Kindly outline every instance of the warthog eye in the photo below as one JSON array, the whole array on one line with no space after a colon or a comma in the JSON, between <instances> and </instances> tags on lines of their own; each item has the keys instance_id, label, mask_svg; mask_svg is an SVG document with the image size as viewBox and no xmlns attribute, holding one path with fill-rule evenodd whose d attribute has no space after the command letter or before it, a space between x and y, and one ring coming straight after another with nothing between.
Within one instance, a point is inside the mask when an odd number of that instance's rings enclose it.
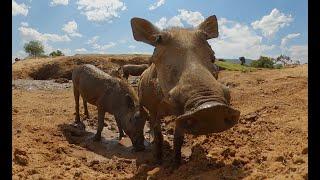
<instances>
[{"instance_id":1,"label":"warthog eye","mask_svg":"<svg viewBox=\"0 0 320 180\"><path fill-rule=\"evenodd\" d=\"M159 42L160 44L162 40L162 36L160 35L156 35L156 37L155 41L158 45Z\"/></svg>"}]
</instances>

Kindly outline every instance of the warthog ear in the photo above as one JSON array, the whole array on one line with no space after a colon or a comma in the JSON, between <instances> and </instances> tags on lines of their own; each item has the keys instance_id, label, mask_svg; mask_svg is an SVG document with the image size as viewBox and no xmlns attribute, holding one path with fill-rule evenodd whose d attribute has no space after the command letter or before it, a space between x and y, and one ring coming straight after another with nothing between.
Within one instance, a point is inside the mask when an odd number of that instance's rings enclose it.
<instances>
[{"instance_id":1,"label":"warthog ear","mask_svg":"<svg viewBox=\"0 0 320 180\"><path fill-rule=\"evenodd\" d=\"M208 39L217 38L219 34L218 29L218 24L217 19L215 15L208 17L207 19L198 26L198 29L205 33L206 35L207 41Z\"/></svg>"},{"instance_id":2,"label":"warthog ear","mask_svg":"<svg viewBox=\"0 0 320 180\"><path fill-rule=\"evenodd\" d=\"M160 32L161 31L150 22L144 19L135 17L131 19L131 25L134 38L136 41L140 41L144 42L153 46L155 46L158 39L158 36L157 36Z\"/></svg>"}]
</instances>

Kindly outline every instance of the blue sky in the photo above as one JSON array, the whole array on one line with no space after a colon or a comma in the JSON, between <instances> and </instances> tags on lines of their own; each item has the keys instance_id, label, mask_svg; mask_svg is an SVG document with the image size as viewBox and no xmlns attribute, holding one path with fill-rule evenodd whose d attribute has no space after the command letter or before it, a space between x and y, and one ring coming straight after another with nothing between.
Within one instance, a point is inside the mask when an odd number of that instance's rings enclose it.
<instances>
[{"instance_id":1,"label":"blue sky","mask_svg":"<svg viewBox=\"0 0 320 180\"><path fill-rule=\"evenodd\" d=\"M307 1L299 0L244 0L240 1L232 0L191 0L187 1L177 0L73 0L13 0L12 17L12 39L13 43L12 50L12 57L24 57L23 44L31 40L39 40L44 44L46 53L59 49L68 55L84 53L110 53L114 54L123 53L143 53L150 54L154 51L152 46L134 40L131 32L130 21L131 17L139 17L147 19L161 29L171 26L195 27L210 15L216 15L219 23L219 37L208 41L219 58L237 58L241 56L254 59L262 55L275 57L282 53L290 56L297 61L308 62L308 34Z\"/></svg>"}]
</instances>

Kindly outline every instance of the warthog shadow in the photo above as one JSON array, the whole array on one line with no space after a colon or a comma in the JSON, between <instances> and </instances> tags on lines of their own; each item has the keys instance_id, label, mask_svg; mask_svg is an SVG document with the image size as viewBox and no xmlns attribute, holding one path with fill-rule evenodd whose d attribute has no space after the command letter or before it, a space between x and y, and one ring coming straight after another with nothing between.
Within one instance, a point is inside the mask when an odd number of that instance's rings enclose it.
<instances>
[{"instance_id":1,"label":"warthog shadow","mask_svg":"<svg viewBox=\"0 0 320 180\"><path fill-rule=\"evenodd\" d=\"M126 145L122 145L119 141L117 136L113 138L108 138L104 137L104 133L102 133L101 141L96 142L93 139L95 132L91 132L76 127L72 124L60 124L58 126L69 143L85 148L90 151L103 156L110 159L114 156L121 158L130 159L136 159L136 165L139 166L142 164L154 164L151 147L151 143L145 142L146 149L142 151L136 152L134 151L129 138L127 136L124 140ZM170 146L166 141L163 146L169 148Z\"/></svg>"},{"instance_id":2,"label":"warthog shadow","mask_svg":"<svg viewBox=\"0 0 320 180\"><path fill-rule=\"evenodd\" d=\"M242 165L237 166L230 164L226 164L225 162L217 160L217 158L211 158L207 157L207 152L199 145L197 145L192 148L192 153L188 161L183 160L179 168L174 168L167 163L171 162L167 160L165 164L161 166L157 166L151 165L141 166L138 171L131 179L177 179L201 179L201 180L205 179L209 180L232 179L242 179L247 176L251 174L251 170L245 170Z\"/></svg>"},{"instance_id":3,"label":"warthog shadow","mask_svg":"<svg viewBox=\"0 0 320 180\"><path fill-rule=\"evenodd\" d=\"M147 145L145 151L134 152L132 146L125 146L119 143L118 138L105 138L102 133L101 141L97 142L93 141L93 137L96 133L80 129L71 124L61 124L59 127L68 142L75 145L85 148L88 150L105 157L111 159L115 156L119 158L123 158L133 160L135 159L138 170L131 179L147 179L149 175L156 179L168 178L175 179L184 179L182 178L191 179L241 179L249 175L251 172L247 170L244 170L242 166L235 166L231 164L227 164L214 158L208 158L205 150L199 145L193 146L190 158L184 156L180 167L176 169L172 167L172 162L174 154L172 148L168 142L164 140L163 147L163 162L160 166L155 164L152 152L151 145ZM158 169L154 171L156 167Z\"/></svg>"}]
</instances>

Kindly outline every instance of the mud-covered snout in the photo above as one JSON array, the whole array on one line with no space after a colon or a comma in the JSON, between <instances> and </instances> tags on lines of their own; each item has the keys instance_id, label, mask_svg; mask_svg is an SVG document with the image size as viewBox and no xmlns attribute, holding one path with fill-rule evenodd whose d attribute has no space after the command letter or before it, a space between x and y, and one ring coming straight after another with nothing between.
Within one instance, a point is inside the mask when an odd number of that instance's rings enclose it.
<instances>
[{"instance_id":1,"label":"mud-covered snout","mask_svg":"<svg viewBox=\"0 0 320 180\"><path fill-rule=\"evenodd\" d=\"M129 124L130 128L130 131L126 134L128 134L130 138L135 151L141 151L145 149L144 143L145 137L144 139L143 131L146 120L141 114L140 111L136 111L132 117Z\"/></svg>"},{"instance_id":2,"label":"mud-covered snout","mask_svg":"<svg viewBox=\"0 0 320 180\"><path fill-rule=\"evenodd\" d=\"M177 125L183 128L188 133L196 135L203 135L211 133L216 133L221 132L227 130L231 128L237 124L240 116L240 112L227 105L221 103L213 102L208 102L203 104L198 107L191 110L178 117L177 121Z\"/></svg>"}]
</instances>

